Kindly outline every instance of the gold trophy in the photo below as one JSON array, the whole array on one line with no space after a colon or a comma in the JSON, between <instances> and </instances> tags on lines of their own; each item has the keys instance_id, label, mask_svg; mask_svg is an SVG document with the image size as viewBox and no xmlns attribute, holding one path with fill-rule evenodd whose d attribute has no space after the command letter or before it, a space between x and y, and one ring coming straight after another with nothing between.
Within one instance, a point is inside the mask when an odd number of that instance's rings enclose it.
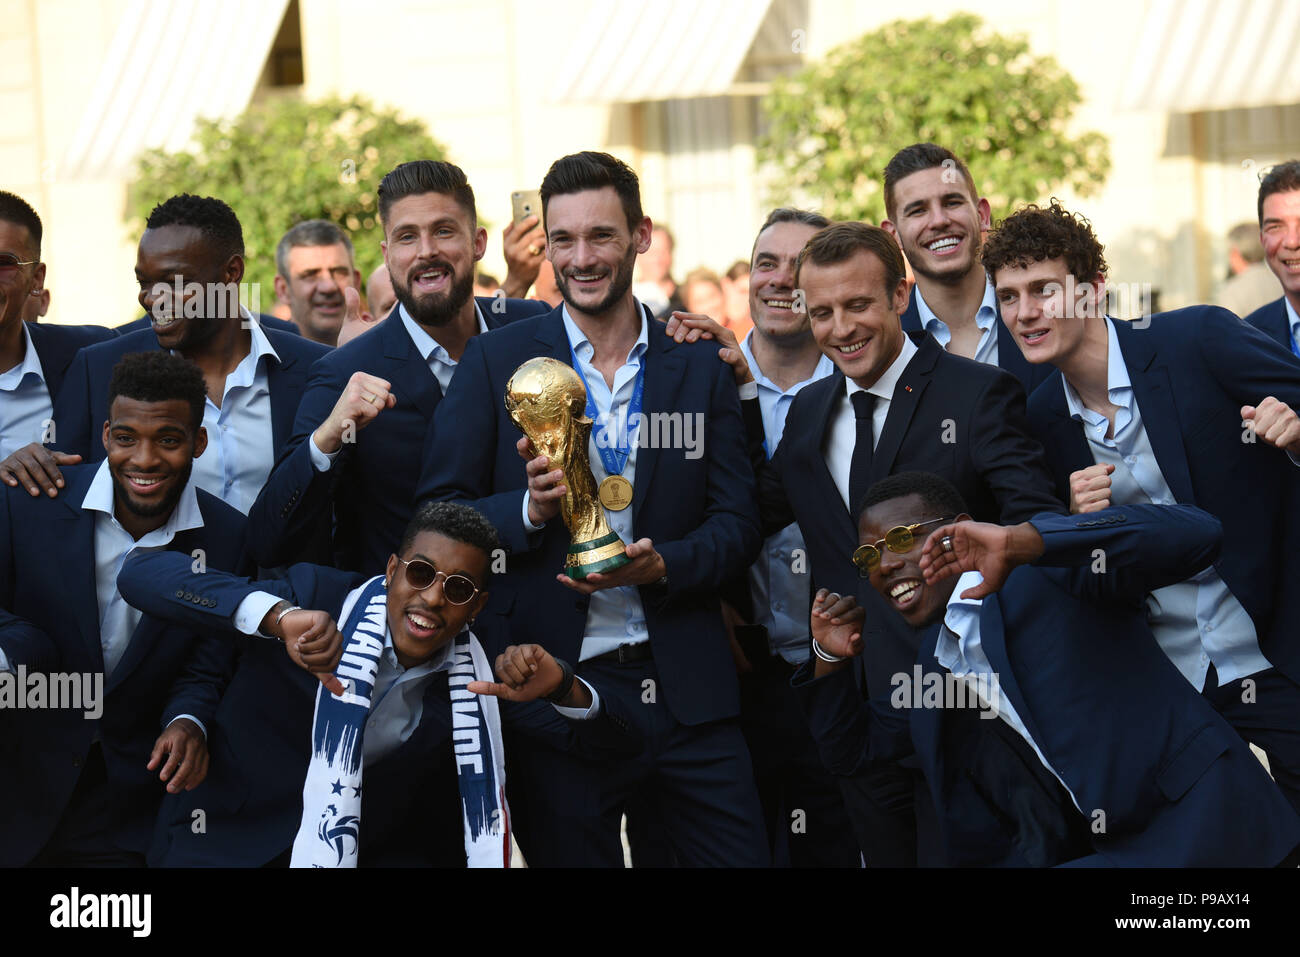
<instances>
[{"instance_id":1,"label":"gold trophy","mask_svg":"<svg viewBox=\"0 0 1300 957\"><path fill-rule=\"evenodd\" d=\"M581 581L589 574L608 572L629 563L624 543L610 527L600 501L588 458L588 442L594 421L586 416L587 391L579 375L567 364L553 358L541 357L526 361L515 370L506 386L505 406L515 424L528 437L536 454L548 457L550 469L563 469L566 492L561 502L561 516L572 537L563 570L572 580Z\"/></svg>"}]
</instances>

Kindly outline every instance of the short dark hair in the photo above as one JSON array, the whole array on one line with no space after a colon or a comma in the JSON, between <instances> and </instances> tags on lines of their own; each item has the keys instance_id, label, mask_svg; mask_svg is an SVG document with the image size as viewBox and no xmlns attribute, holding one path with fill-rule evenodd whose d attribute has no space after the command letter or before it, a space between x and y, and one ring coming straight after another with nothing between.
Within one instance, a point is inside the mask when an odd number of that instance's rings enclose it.
<instances>
[{"instance_id":1,"label":"short dark hair","mask_svg":"<svg viewBox=\"0 0 1300 957\"><path fill-rule=\"evenodd\" d=\"M11 192L0 190L0 221L9 222L26 228L35 245L36 253L39 258L43 232L42 223L34 208L22 198Z\"/></svg>"},{"instance_id":2,"label":"short dark hair","mask_svg":"<svg viewBox=\"0 0 1300 957\"><path fill-rule=\"evenodd\" d=\"M297 223L284 234L277 245L276 254L277 273L288 281L288 258L290 250L297 247L327 247L342 244L346 249L350 263L354 260L354 250L352 242L346 233L334 223L321 219L313 219Z\"/></svg>"},{"instance_id":3,"label":"short dark hair","mask_svg":"<svg viewBox=\"0 0 1300 957\"><path fill-rule=\"evenodd\" d=\"M178 194L153 207L146 222L146 229L155 229L167 226L186 226L198 229L220 254L226 257L244 254L244 242L241 224L233 209L220 199L189 194Z\"/></svg>"},{"instance_id":4,"label":"short dark hair","mask_svg":"<svg viewBox=\"0 0 1300 957\"><path fill-rule=\"evenodd\" d=\"M610 154L593 151L584 151L560 158L554 162L543 179L540 190L544 228L549 200L554 196L612 187L620 198L629 230L634 231L644 217L641 202L638 176L628 165ZM671 241L672 235L663 224L654 227L666 232Z\"/></svg>"},{"instance_id":5,"label":"short dark hair","mask_svg":"<svg viewBox=\"0 0 1300 957\"><path fill-rule=\"evenodd\" d=\"M1262 178L1258 194L1257 209L1259 224L1262 229L1263 221L1263 206L1266 198L1275 193L1300 190L1300 160L1291 160L1272 167Z\"/></svg>"},{"instance_id":6,"label":"short dark hair","mask_svg":"<svg viewBox=\"0 0 1300 957\"><path fill-rule=\"evenodd\" d=\"M207 395L206 383L202 371L193 362L166 351L155 350L147 352L128 353L119 360L112 370L109 387L109 408L118 396L145 402L185 401L191 408L191 428L195 434L202 425Z\"/></svg>"},{"instance_id":7,"label":"short dark hair","mask_svg":"<svg viewBox=\"0 0 1300 957\"><path fill-rule=\"evenodd\" d=\"M956 155L946 148L933 143L926 142L911 145L900 150L891 158L884 170L884 194L887 216L893 221L896 211L894 188L900 180L915 173L949 164L960 173L967 187L972 202L978 201L979 196L975 183L969 169Z\"/></svg>"},{"instance_id":8,"label":"short dark hair","mask_svg":"<svg viewBox=\"0 0 1300 957\"><path fill-rule=\"evenodd\" d=\"M751 250L751 263L757 246L758 239L762 233L772 226L779 223L798 223L812 227L819 230L831 225L831 221L823 215L814 211L805 210L793 207L779 207L770 211L765 220L756 234Z\"/></svg>"},{"instance_id":9,"label":"short dark hair","mask_svg":"<svg viewBox=\"0 0 1300 957\"><path fill-rule=\"evenodd\" d=\"M750 261L737 259L724 273L725 278L733 282L744 276L750 275L751 271Z\"/></svg>"},{"instance_id":10,"label":"short dark hair","mask_svg":"<svg viewBox=\"0 0 1300 957\"><path fill-rule=\"evenodd\" d=\"M802 267L808 262L821 266L837 264L847 261L860 251L868 252L880 260L885 267L887 292L892 293L905 276L905 267L902 253L895 238L882 228L859 222L837 222L815 233L800 252L795 262L795 284L799 284Z\"/></svg>"},{"instance_id":11,"label":"short dark hair","mask_svg":"<svg viewBox=\"0 0 1300 957\"><path fill-rule=\"evenodd\" d=\"M1108 269L1103 253L1103 249L1087 219L1080 215L1070 213L1054 197L1046 209L1032 204L1021 208L1005 219L988 236L982 249L982 262L990 278L1003 267L1024 267L1031 263L1062 258L1070 274L1080 281L1089 281L1098 274L1105 275Z\"/></svg>"},{"instance_id":12,"label":"short dark hair","mask_svg":"<svg viewBox=\"0 0 1300 957\"><path fill-rule=\"evenodd\" d=\"M445 161L417 160L400 164L384 176L378 187L378 202L381 221L386 229L389 219L389 214L394 203L409 196L430 193L439 193L450 196L468 216L472 230L477 228L477 217L474 193L463 170L457 165Z\"/></svg>"},{"instance_id":13,"label":"short dark hair","mask_svg":"<svg viewBox=\"0 0 1300 957\"><path fill-rule=\"evenodd\" d=\"M405 528L398 554L404 554L409 551L418 535L425 532L433 532L483 551L488 560L490 576L490 565L492 554L500 545L499 537L493 524L478 511L464 503L444 501L435 502L427 501L419 506Z\"/></svg>"},{"instance_id":14,"label":"short dark hair","mask_svg":"<svg viewBox=\"0 0 1300 957\"><path fill-rule=\"evenodd\" d=\"M855 515L858 520L867 509L886 501L911 495L918 495L926 506L937 513L926 518L950 518L966 512L966 505L960 493L954 485L943 477L933 473L917 471L910 471L895 474L882 479L871 486L864 495Z\"/></svg>"}]
</instances>

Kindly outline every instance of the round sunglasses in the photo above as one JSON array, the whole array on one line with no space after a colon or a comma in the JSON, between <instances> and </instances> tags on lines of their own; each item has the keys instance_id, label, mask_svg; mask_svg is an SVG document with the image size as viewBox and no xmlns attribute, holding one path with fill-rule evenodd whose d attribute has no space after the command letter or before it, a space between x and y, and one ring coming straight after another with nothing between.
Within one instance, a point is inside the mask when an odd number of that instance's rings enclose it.
<instances>
[{"instance_id":1,"label":"round sunglasses","mask_svg":"<svg viewBox=\"0 0 1300 957\"><path fill-rule=\"evenodd\" d=\"M470 578L459 574L448 574L437 569L430 563L422 559L404 560L399 558L398 561L405 566L405 576L407 583L417 591L423 591L429 588L441 577L443 581L443 592L448 601L457 605L466 604L478 594L479 588Z\"/></svg>"},{"instance_id":2,"label":"round sunglasses","mask_svg":"<svg viewBox=\"0 0 1300 957\"><path fill-rule=\"evenodd\" d=\"M897 553L906 553L913 547L915 540L915 533L918 529L947 521L945 517L905 526L898 526L889 530L884 539L878 541L874 544L865 544L860 546L853 552L851 560L858 570L860 577L866 578L879 566L882 555L879 546L883 545L891 551Z\"/></svg>"}]
</instances>

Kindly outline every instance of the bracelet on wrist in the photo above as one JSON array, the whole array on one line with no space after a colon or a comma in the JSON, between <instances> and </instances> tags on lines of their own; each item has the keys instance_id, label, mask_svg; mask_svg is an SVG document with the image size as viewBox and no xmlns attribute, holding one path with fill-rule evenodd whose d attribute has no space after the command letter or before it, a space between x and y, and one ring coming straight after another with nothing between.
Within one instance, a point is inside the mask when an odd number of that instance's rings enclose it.
<instances>
[{"instance_id":1,"label":"bracelet on wrist","mask_svg":"<svg viewBox=\"0 0 1300 957\"><path fill-rule=\"evenodd\" d=\"M282 619L292 612L303 610L301 606L291 605L277 614L275 621L274 628L279 631Z\"/></svg>"},{"instance_id":2,"label":"bracelet on wrist","mask_svg":"<svg viewBox=\"0 0 1300 957\"><path fill-rule=\"evenodd\" d=\"M839 663L848 659L843 656L839 656L831 654L825 651L814 638L812 641L812 647L815 654L820 660L829 663Z\"/></svg>"},{"instance_id":3,"label":"bracelet on wrist","mask_svg":"<svg viewBox=\"0 0 1300 957\"><path fill-rule=\"evenodd\" d=\"M553 704L561 704L569 695L576 679L575 671L564 659L554 658L555 662L560 668L562 673L560 682L554 692L545 696L545 700Z\"/></svg>"}]
</instances>

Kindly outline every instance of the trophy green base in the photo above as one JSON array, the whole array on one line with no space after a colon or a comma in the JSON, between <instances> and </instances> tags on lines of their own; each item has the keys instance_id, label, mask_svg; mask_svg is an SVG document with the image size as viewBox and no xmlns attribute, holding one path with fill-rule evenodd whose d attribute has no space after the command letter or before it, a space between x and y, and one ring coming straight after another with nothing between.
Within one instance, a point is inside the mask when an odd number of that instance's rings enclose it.
<instances>
[{"instance_id":1,"label":"trophy green base","mask_svg":"<svg viewBox=\"0 0 1300 957\"><path fill-rule=\"evenodd\" d=\"M627 557L624 544L616 532L612 532L593 541L571 544L565 560L564 573L575 581L583 581L589 574L610 572L632 561Z\"/></svg>"}]
</instances>

